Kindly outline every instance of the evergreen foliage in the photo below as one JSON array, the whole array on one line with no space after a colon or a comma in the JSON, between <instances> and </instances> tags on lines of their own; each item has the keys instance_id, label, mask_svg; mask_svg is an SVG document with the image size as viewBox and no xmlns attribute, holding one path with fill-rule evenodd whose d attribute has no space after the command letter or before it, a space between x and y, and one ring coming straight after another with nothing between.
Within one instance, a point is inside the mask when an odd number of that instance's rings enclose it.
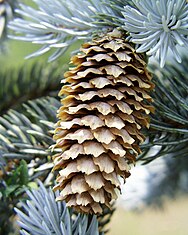
<instances>
[{"instance_id":1,"label":"evergreen foliage","mask_svg":"<svg viewBox=\"0 0 188 235\"><path fill-rule=\"evenodd\" d=\"M153 0L149 1L145 0L140 1L138 0L133 0L135 7L125 6L123 12L125 24L124 29L130 32L131 41L139 45L137 52L147 52L148 55L154 55L155 57L158 52L161 67L163 67L165 63L168 50L171 49L177 61L181 63L181 58L175 45L188 46L187 31L188 33L188 15L187 17L188 6L185 0L184 1L168 0Z\"/></svg>"},{"instance_id":2,"label":"evergreen foliage","mask_svg":"<svg viewBox=\"0 0 188 235\"><path fill-rule=\"evenodd\" d=\"M180 51L177 46L183 46L187 51L188 40L188 6L186 0L128 0L124 1L116 0L75 0L33 0L34 5L28 6L22 1L0 0L0 45L2 49L8 32L7 24L12 17L17 16L8 26L12 31L11 38L30 42L41 45L40 49L27 57L38 56L52 50L49 61L55 60L65 52L69 46L78 41L85 40L88 48L88 41L116 28L124 34L123 39L127 39L127 44L135 48L134 54L141 52L140 56L150 62L148 67L151 72L155 85L155 89L151 94L155 111L150 117L150 128L142 130L147 139L140 146L142 152L135 160L145 165L147 171L150 162L159 158L163 159L164 167L162 172L151 171L147 195L144 199L147 205L161 205L163 196L176 197L180 192L187 193L188 189L187 176L188 172L187 165L188 141L188 67L188 56ZM19 217L19 224L21 228L21 234L27 235L44 234L101 235L108 230L104 228L109 222L115 209L102 208L104 214L96 216L92 214L84 215L67 208L65 202L56 202L55 198L59 193L55 194L49 186L54 186L56 174L51 172L53 166L52 161L52 155L59 153L59 149L49 148L55 144L53 134L57 120L56 113L61 104L57 97L64 71L64 66L57 63L38 63L7 71L0 71L0 193L0 234L17 234L13 221L16 213ZM169 50L175 59L169 61ZM152 62L152 56L157 57L158 62ZM36 183L36 179L40 179L39 188ZM90 61L91 65L95 67L96 63ZM82 56L78 59L81 64ZM130 67L128 71L134 71Z\"/></svg>"},{"instance_id":3,"label":"evergreen foliage","mask_svg":"<svg viewBox=\"0 0 188 235\"><path fill-rule=\"evenodd\" d=\"M147 151L140 155L139 160L145 160L145 163L147 163L158 157L167 155L176 156L182 157L187 156L188 138L188 119L187 121L188 113L187 99L188 97L188 86L187 67L188 57L184 55L182 58L182 63L178 65L173 61L165 66L162 70L158 68L156 64L152 64L150 65L152 73L154 74L153 79L156 85L155 91L153 95L155 110L155 114L151 116L151 127L148 134L148 144L147 142L141 147L148 149L156 145L156 146L160 147L159 151L152 156L147 157Z\"/></svg>"},{"instance_id":4,"label":"evergreen foliage","mask_svg":"<svg viewBox=\"0 0 188 235\"><path fill-rule=\"evenodd\" d=\"M71 1L65 0L54 0L53 2L50 0L35 0L36 5L37 3L38 10L20 3L20 9L15 11L23 17L24 15L30 19L21 18L17 18L10 24L10 28L22 35L20 36L13 36L13 38L26 41L30 41L37 44L42 45L41 49L29 56L30 57L34 56L38 56L48 51L53 48L56 51L49 57L49 61L54 60L63 54L71 44L72 44L77 40L87 38L91 38L91 33L96 30L95 21L94 17L98 12L112 14L111 9L106 7L102 4L100 0L94 0L86 1L80 0L76 1L72 0Z\"/></svg>"},{"instance_id":5,"label":"evergreen foliage","mask_svg":"<svg viewBox=\"0 0 188 235\"><path fill-rule=\"evenodd\" d=\"M20 109L21 113L17 111L13 110L9 110L3 117L0 117L0 127L1 133L0 137L1 149L1 158L10 160L11 159L25 159L28 163L32 161L33 163L29 164L29 168L42 169L42 172L45 173L45 167L49 171L53 165L49 163L51 152L48 147L54 143L52 137L52 131L54 127L54 123L56 119L56 111L59 106L59 102L53 97L48 98L41 98L34 101L30 101L24 104L24 108ZM40 174L32 170L32 178L36 178ZM22 113L25 109L25 114ZM35 159L35 164L33 161ZM45 108L48 106L48 109Z\"/></svg>"},{"instance_id":6,"label":"evergreen foliage","mask_svg":"<svg viewBox=\"0 0 188 235\"><path fill-rule=\"evenodd\" d=\"M57 96L58 91L60 88L60 82L62 77L63 71L61 67L57 64L52 64L47 66L43 63L35 63L29 67L25 65L17 69L17 68L12 69L5 71L0 72L0 100L4 100L0 104L0 112L1 114L5 113L8 109L17 107L20 104L29 100L35 99L44 96ZM41 81L42 78L42 83Z\"/></svg>"},{"instance_id":7,"label":"evergreen foliage","mask_svg":"<svg viewBox=\"0 0 188 235\"><path fill-rule=\"evenodd\" d=\"M29 191L27 193L30 199L26 203L22 203L22 206L25 211L24 214L21 210L15 209L21 220L19 223L22 229L21 232L22 235L26 235L30 234L35 235L50 235L54 234L59 235L102 235L103 233L98 233L98 221L95 215L90 222L87 215L74 214L74 212L67 209L65 203L55 202L55 195L51 189L46 189L43 184L39 182L40 186L39 190L35 190Z\"/></svg>"}]
</instances>

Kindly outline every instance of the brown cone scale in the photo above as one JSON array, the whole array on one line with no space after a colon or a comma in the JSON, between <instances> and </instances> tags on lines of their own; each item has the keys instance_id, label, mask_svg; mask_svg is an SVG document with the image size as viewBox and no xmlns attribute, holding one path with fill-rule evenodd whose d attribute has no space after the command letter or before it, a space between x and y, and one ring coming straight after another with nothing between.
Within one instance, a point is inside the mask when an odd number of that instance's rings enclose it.
<instances>
[{"instance_id":1,"label":"brown cone scale","mask_svg":"<svg viewBox=\"0 0 188 235\"><path fill-rule=\"evenodd\" d=\"M67 95L62 100L62 105L58 113L59 122L57 124L54 137L56 141L55 148L59 148L60 152L54 156L54 170L58 170L57 184L54 189L60 189L60 195L56 200L65 200L68 206L81 212L98 214L102 213L102 209L103 205L109 207L112 200L116 199L120 190L120 186L119 175L125 180L129 176L130 164L135 162L136 156L141 153L139 146L145 139L141 132L142 127L149 127L149 121L148 114L153 111L153 107L147 104L153 100L148 93L152 90L154 86L151 81L151 77L146 68L146 64L142 56L137 54L132 46L123 39L120 31L114 30L114 31L83 45L81 49L81 53L72 57L71 62L75 66L65 73L64 85L60 92L60 96Z\"/></svg>"}]
</instances>

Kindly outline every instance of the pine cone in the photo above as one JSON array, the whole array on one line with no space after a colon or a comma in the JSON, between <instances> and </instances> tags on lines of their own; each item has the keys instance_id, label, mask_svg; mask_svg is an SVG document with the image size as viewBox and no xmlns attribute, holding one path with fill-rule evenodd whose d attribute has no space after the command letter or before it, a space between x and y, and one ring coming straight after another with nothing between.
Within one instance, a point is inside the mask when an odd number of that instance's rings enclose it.
<instances>
[{"instance_id":1,"label":"pine cone","mask_svg":"<svg viewBox=\"0 0 188 235\"><path fill-rule=\"evenodd\" d=\"M151 77L146 68L146 64L141 55L136 54L134 48L122 38L120 31L114 30L114 31L83 45L81 49L81 53L72 57L71 62L77 66L70 69L65 75L65 83L70 83L70 85L64 85L61 90L59 95L67 95L62 101L62 106L59 110L58 116L60 120L57 124L54 137L56 141L55 147L62 151L54 156L54 170L60 171L57 180L58 184L53 189L59 189L61 193L57 200L65 200L68 206L85 213L102 213L102 204L110 208L110 203L113 199L117 199L118 192L120 191L120 182L118 176L121 176L124 180L129 176L130 164L135 162L136 156L141 153L139 145L145 138L140 132L142 127L149 127L149 120L148 115L154 108L145 103L152 100L148 93L154 86L151 81Z\"/></svg>"}]
</instances>

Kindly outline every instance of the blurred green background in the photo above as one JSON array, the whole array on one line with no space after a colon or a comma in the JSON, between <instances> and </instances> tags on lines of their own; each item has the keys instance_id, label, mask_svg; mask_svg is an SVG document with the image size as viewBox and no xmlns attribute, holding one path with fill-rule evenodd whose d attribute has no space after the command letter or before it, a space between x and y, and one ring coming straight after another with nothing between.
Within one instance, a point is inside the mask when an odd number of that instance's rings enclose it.
<instances>
[{"instance_id":1,"label":"blurred green background","mask_svg":"<svg viewBox=\"0 0 188 235\"><path fill-rule=\"evenodd\" d=\"M126 211L120 205L115 212L109 225L110 231L108 235L188 235L188 225L187 221L188 215L188 197L180 197L175 200L167 200L164 204L164 209L150 208L146 209L138 213L134 212Z\"/></svg>"},{"instance_id":2,"label":"blurred green background","mask_svg":"<svg viewBox=\"0 0 188 235\"><path fill-rule=\"evenodd\" d=\"M188 233L187 216L188 218L188 198L180 197L175 200L167 200L162 210L151 208L138 213L134 212L127 211L120 206L118 208L114 214L111 221L109 225L110 230L109 235L187 235ZM28 66L37 61L43 61L47 63L48 53L46 55L25 61L24 57L36 50L37 46L30 43L20 42L14 41L10 41L7 45L7 55L1 54L0 57L1 70L7 71L11 68L20 66L24 64ZM80 46L75 45L63 56L58 61L59 65L63 67L69 61L70 55L70 51Z\"/></svg>"}]
</instances>

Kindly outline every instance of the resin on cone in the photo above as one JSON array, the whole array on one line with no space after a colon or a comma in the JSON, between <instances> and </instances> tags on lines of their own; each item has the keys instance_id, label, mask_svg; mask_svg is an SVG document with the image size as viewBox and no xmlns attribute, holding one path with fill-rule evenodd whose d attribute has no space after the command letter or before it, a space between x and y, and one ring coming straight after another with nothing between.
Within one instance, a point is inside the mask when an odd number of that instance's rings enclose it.
<instances>
[{"instance_id":1,"label":"resin on cone","mask_svg":"<svg viewBox=\"0 0 188 235\"><path fill-rule=\"evenodd\" d=\"M117 29L90 42L83 44L79 54L72 57L71 62L74 66L64 75L65 79L59 96L67 96L61 100L62 105L58 112L58 122L54 137L56 143L54 147L59 149L59 153L54 156L54 170L58 170L57 184L54 189L60 189L60 195L56 200L65 200L68 207L74 207L78 212L101 214L103 206L110 207L110 203L117 198L120 188L119 175L125 180L129 176L130 164L134 163L137 157L141 152L139 146L145 139L141 132L142 127L149 127L149 120L148 115L154 108L147 103L153 101L148 93L155 87L151 81L151 77L146 68L146 64L141 54L137 54L131 44L124 40L122 35Z\"/></svg>"}]
</instances>

